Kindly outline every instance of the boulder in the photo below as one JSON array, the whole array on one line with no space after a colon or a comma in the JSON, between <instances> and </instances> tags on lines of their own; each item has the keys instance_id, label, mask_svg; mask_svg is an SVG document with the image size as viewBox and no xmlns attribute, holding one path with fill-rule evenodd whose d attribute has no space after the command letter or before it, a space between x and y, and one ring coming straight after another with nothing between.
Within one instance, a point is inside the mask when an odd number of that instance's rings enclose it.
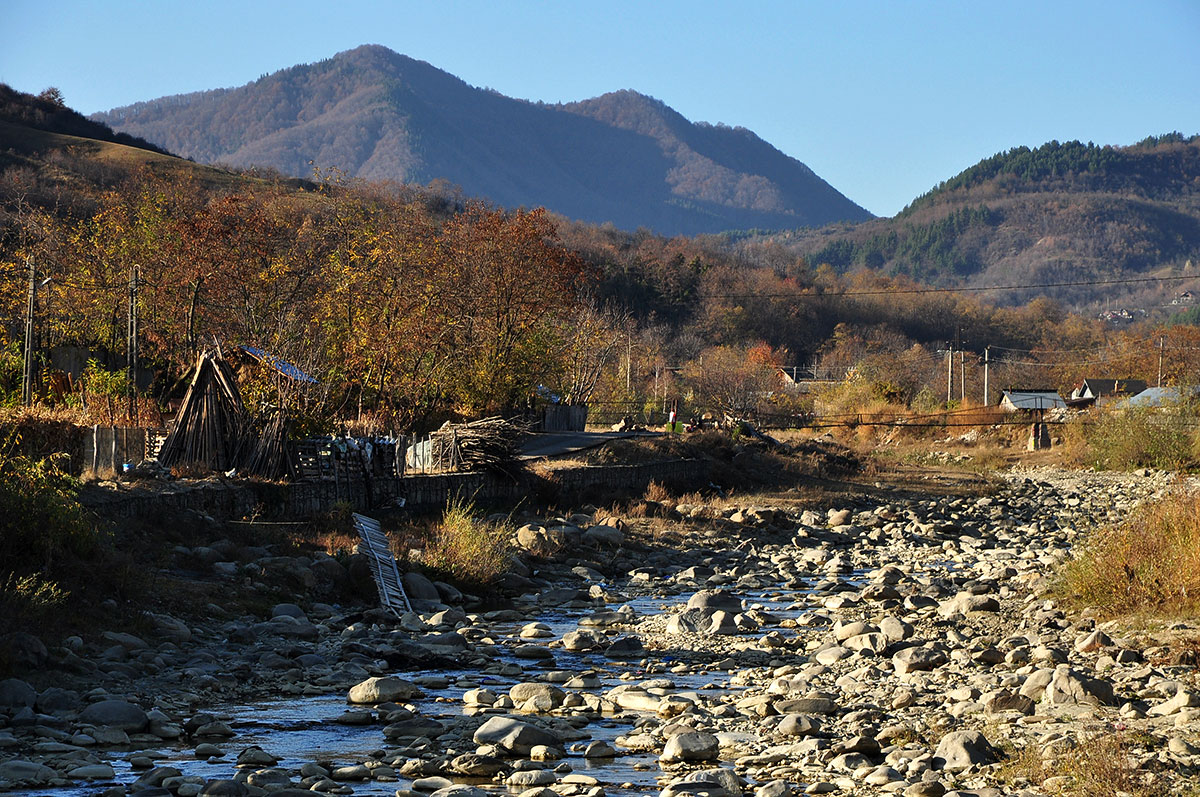
<instances>
[{"instance_id":1,"label":"boulder","mask_svg":"<svg viewBox=\"0 0 1200 797\"><path fill-rule=\"evenodd\" d=\"M1002 752L993 746L980 731L954 731L943 736L934 754L932 763L934 768L949 771L960 771L971 767L994 763L1002 758Z\"/></svg>"},{"instance_id":2,"label":"boulder","mask_svg":"<svg viewBox=\"0 0 1200 797\"><path fill-rule=\"evenodd\" d=\"M716 760L719 754L719 742L716 736L705 732L692 731L677 734L669 738L664 748L659 760L664 763L707 761Z\"/></svg>"},{"instance_id":3,"label":"boulder","mask_svg":"<svg viewBox=\"0 0 1200 797\"><path fill-rule=\"evenodd\" d=\"M507 716L496 716L491 718L477 729L472 738L477 745L494 745L512 754L526 757L534 746L543 745L555 748L562 748L562 742L554 733Z\"/></svg>"},{"instance_id":4,"label":"boulder","mask_svg":"<svg viewBox=\"0 0 1200 797\"><path fill-rule=\"evenodd\" d=\"M10 678L0 681L0 708L34 708L38 694L31 685L21 679Z\"/></svg>"},{"instance_id":5,"label":"boulder","mask_svg":"<svg viewBox=\"0 0 1200 797\"><path fill-rule=\"evenodd\" d=\"M375 704L389 702L406 701L423 696L422 692L414 683L392 676L370 678L350 688L348 697L349 702L359 704Z\"/></svg>"},{"instance_id":6,"label":"boulder","mask_svg":"<svg viewBox=\"0 0 1200 797\"><path fill-rule=\"evenodd\" d=\"M101 701L87 706L80 714L79 719L82 723L113 728L128 732L141 732L147 725L149 720L146 712L138 706L127 701L114 699Z\"/></svg>"}]
</instances>

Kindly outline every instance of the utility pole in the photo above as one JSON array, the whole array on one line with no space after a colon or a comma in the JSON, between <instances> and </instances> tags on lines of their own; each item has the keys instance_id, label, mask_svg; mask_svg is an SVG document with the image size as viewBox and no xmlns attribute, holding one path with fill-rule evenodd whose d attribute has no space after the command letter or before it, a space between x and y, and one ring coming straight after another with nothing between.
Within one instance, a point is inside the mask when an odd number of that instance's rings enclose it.
<instances>
[{"instance_id":1,"label":"utility pole","mask_svg":"<svg viewBox=\"0 0 1200 797\"><path fill-rule=\"evenodd\" d=\"M1157 386L1161 388L1162 384L1163 358L1164 346L1165 338L1160 335L1159 344L1158 373Z\"/></svg>"},{"instance_id":2,"label":"utility pole","mask_svg":"<svg viewBox=\"0 0 1200 797\"><path fill-rule=\"evenodd\" d=\"M22 402L25 407L32 404L34 341L34 323L36 308L36 267L30 259L26 258L28 273L28 289L23 358Z\"/></svg>"},{"instance_id":3,"label":"utility pole","mask_svg":"<svg viewBox=\"0 0 1200 797\"><path fill-rule=\"evenodd\" d=\"M983 400L984 407L989 406L989 373L988 369L989 363L989 347L985 346L984 367Z\"/></svg>"},{"instance_id":4,"label":"utility pole","mask_svg":"<svg viewBox=\"0 0 1200 797\"><path fill-rule=\"evenodd\" d=\"M953 343L950 343L948 353L948 366L947 389L947 406L952 399L953 365Z\"/></svg>"},{"instance_id":5,"label":"utility pole","mask_svg":"<svg viewBox=\"0 0 1200 797\"><path fill-rule=\"evenodd\" d=\"M960 349L959 353L960 375L960 402L965 405L965 360L964 351Z\"/></svg>"},{"instance_id":6,"label":"utility pole","mask_svg":"<svg viewBox=\"0 0 1200 797\"><path fill-rule=\"evenodd\" d=\"M127 386L128 412L130 423L136 426L137 420L137 380L138 358L138 288L139 268L136 263L131 267L128 294L127 355Z\"/></svg>"}]
</instances>

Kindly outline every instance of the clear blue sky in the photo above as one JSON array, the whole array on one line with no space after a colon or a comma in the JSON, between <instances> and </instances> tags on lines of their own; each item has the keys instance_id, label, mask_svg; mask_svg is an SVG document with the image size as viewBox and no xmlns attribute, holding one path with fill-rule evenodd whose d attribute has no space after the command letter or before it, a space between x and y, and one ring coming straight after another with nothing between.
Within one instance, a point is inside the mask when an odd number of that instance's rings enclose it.
<instances>
[{"instance_id":1,"label":"clear blue sky","mask_svg":"<svg viewBox=\"0 0 1200 797\"><path fill-rule=\"evenodd\" d=\"M268 1L0 0L0 81L31 93L57 85L72 108L89 113L171 94L240 85L291 65L316 61L365 43L381 44L506 95L549 102L572 101L628 87L662 100L692 120L743 126L807 165L847 196L877 215L893 215L913 198L985 157L1014 146L1075 139L1122 145L1164 132L1200 133L1200 0L1092 0L814 1L608 0L543 2L435 0L420 2L272 0Z\"/></svg>"}]
</instances>

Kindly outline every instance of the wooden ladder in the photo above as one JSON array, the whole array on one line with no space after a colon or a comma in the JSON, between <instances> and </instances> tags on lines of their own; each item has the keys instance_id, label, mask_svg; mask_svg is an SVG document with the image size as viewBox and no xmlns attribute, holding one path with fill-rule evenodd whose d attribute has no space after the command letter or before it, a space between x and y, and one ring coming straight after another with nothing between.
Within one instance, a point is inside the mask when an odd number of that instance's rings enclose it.
<instances>
[{"instance_id":1,"label":"wooden ladder","mask_svg":"<svg viewBox=\"0 0 1200 797\"><path fill-rule=\"evenodd\" d=\"M404 589L395 559L391 552L389 540L383 532L379 521L353 512L354 523L362 543L359 550L368 556L371 564L371 572L377 588L381 605L397 616L413 611L408 597Z\"/></svg>"}]
</instances>

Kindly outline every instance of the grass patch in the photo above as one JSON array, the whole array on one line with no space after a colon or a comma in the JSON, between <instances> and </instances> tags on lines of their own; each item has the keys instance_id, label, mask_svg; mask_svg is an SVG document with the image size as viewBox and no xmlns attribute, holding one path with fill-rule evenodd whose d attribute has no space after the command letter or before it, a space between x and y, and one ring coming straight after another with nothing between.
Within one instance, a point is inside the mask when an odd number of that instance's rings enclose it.
<instances>
[{"instance_id":1,"label":"grass patch","mask_svg":"<svg viewBox=\"0 0 1200 797\"><path fill-rule=\"evenodd\" d=\"M1117 525L1102 528L1093 533L1062 573L1063 592L1109 616L1134 613L1164 614L1193 613L1200 608L1200 494L1180 490L1136 509L1128 519Z\"/></svg>"},{"instance_id":2,"label":"grass patch","mask_svg":"<svg viewBox=\"0 0 1200 797\"><path fill-rule=\"evenodd\" d=\"M1123 733L1105 733L1048 757L1043 756L1036 746L1029 746L1011 756L999 775L1007 785L1021 787L1030 784L1066 797L1156 797L1167 794L1167 789L1156 781L1153 774L1139 770L1129 756L1131 748L1138 746L1139 740Z\"/></svg>"},{"instance_id":3,"label":"grass patch","mask_svg":"<svg viewBox=\"0 0 1200 797\"><path fill-rule=\"evenodd\" d=\"M436 525L422 554L422 564L447 580L461 584L487 586L509 569L513 553L510 542L512 531L507 524L489 522L475 517L473 504L463 499L455 499L449 503L440 522Z\"/></svg>"}]
</instances>

